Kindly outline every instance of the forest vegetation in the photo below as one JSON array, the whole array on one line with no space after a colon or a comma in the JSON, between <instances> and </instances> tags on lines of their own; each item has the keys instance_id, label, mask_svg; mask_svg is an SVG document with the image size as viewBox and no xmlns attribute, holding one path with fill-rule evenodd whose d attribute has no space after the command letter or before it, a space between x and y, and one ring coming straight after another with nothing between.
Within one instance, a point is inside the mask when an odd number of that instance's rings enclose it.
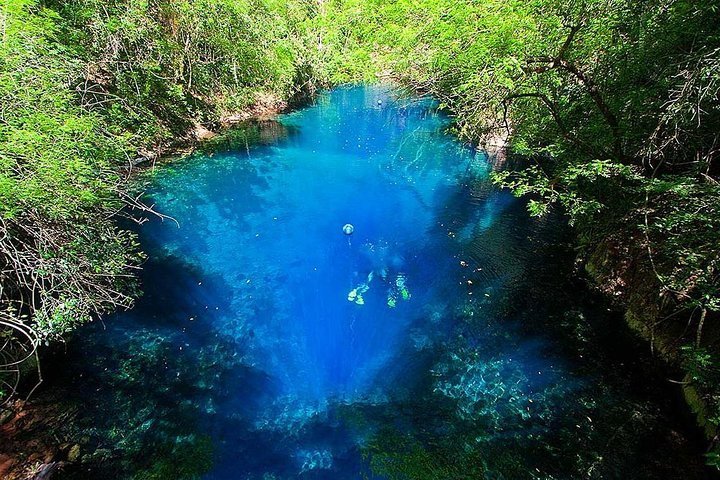
<instances>
[{"instance_id":1,"label":"forest vegetation","mask_svg":"<svg viewBox=\"0 0 720 480\"><path fill-rule=\"evenodd\" d=\"M154 159L175 146L189 143L196 124L215 130L224 120L268 97L278 104L300 101L320 89L347 82L371 82L387 76L413 90L433 95L454 120L453 132L467 142L481 146L505 139L514 168L500 168L493 181L526 198L531 215L545 215L552 209L565 215L576 233L578 254L600 288L628 311L628 320L653 346L689 373L681 383L694 389L709 425L720 425L720 260L720 5L708 0L394 0L4 0L0 9L0 317L5 335L38 343L58 340L81 324L117 308L130 308L140 291L135 279L144 257L127 221L142 222L155 213L132 184L131 171L140 159Z\"/></svg>"}]
</instances>

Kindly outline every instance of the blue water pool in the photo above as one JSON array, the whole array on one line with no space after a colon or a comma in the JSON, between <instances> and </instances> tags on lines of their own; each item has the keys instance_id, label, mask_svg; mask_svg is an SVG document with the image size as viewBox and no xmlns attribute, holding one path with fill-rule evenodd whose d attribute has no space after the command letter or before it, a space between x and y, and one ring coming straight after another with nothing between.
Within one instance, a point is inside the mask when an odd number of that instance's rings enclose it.
<instances>
[{"instance_id":1,"label":"blue water pool","mask_svg":"<svg viewBox=\"0 0 720 480\"><path fill-rule=\"evenodd\" d=\"M149 257L142 276L144 294L136 308L88 327L69 344L63 374L80 410L75 428L87 453L83 467L66 473L69 479L112 472L113 478L300 479L425 478L571 478L588 468L617 473L644 456L649 435L658 449L676 447L655 439L668 423L662 406L634 393L625 378L633 372L621 359L597 360L593 324L610 321L605 309L593 304L560 266L568 256L555 246L565 241L560 223L552 219L529 220L521 202L492 186L489 177L496 164L483 153L458 142L446 132L450 122L430 99L404 96L387 86L339 88L321 95L314 104L271 121L242 126L197 154L156 167L149 179L148 200L171 219L148 221L138 230ZM560 329L574 332L566 342L556 338ZM347 223L354 227L351 236L342 231Z\"/></svg>"}]
</instances>

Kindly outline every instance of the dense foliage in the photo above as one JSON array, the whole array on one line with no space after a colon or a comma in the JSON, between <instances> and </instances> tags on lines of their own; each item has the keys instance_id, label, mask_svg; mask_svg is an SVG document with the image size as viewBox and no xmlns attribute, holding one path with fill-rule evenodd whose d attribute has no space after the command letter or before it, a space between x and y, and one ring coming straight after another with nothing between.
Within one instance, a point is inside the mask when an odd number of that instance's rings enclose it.
<instances>
[{"instance_id":1,"label":"dense foliage","mask_svg":"<svg viewBox=\"0 0 720 480\"><path fill-rule=\"evenodd\" d=\"M123 179L116 166L132 151L126 136L109 132L99 116L78 106L76 96L68 87L68 82L83 65L57 40L59 33L54 14L44 10L32 11L33 4L21 1L8 3L3 13L3 41L0 45L0 91L2 114L0 121L0 195L3 320L10 323L17 322L17 315L33 314L36 332L42 336L62 334L91 315L117 305L130 305L132 291L127 288L126 276L140 260L133 236L117 227L110 217L122 207Z\"/></svg>"}]
</instances>

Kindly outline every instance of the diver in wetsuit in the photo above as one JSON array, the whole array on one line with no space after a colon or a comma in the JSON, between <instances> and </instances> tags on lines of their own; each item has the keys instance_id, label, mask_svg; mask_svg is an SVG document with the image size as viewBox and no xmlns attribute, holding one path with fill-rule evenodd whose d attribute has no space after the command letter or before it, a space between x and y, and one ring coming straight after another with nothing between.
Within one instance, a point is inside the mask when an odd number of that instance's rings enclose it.
<instances>
[{"instance_id":1,"label":"diver in wetsuit","mask_svg":"<svg viewBox=\"0 0 720 480\"><path fill-rule=\"evenodd\" d=\"M350 290L347 297L348 301L352 302L358 305L364 305L365 301L363 295L369 290L371 282L375 277L375 270L378 270L379 276L386 282L390 284L387 294L387 305L391 308L396 308L398 300L409 300L411 295L407 287L405 274L399 272L393 281L388 281L388 271L387 262L383 261L384 255L380 254L376 254L375 247L372 243L367 243L366 246L371 254L372 263L376 264L376 268L370 271L365 282ZM346 224L343 228L343 232L349 237L354 231L352 224ZM378 250L383 251L387 249L387 244L380 241Z\"/></svg>"}]
</instances>

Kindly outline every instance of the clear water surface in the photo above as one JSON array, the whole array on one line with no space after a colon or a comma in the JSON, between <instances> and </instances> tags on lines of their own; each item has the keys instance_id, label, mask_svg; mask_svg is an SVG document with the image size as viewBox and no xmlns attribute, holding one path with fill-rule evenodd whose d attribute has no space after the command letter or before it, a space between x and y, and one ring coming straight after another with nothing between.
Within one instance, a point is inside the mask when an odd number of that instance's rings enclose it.
<instances>
[{"instance_id":1,"label":"clear water surface","mask_svg":"<svg viewBox=\"0 0 720 480\"><path fill-rule=\"evenodd\" d=\"M427 99L401 97L388 86L338 88L321 96L314 105L264 123L246 126L209 150L156 168L148 194L157 209L177 220L151 221L140 227L141 242L150 256L143 274L144 296L135 309L91 326L69 344L64 366L69 388L81 408L77 427L85 437L86 467L65 474L79 479L104 463L115 478L176 478L197 475L207 479L334 479L385 478L394 474L400 456L423 450L434 465L458 459L410 478L456 478L472 464L492 478L580 478L595 468L606 478L653 478L664 466L632 467L664 450L683 455L667 434L676 427L663 406L652 402L652 392L637 393L632 385L635 370L620 356L600 359L588 344L604 344L592 323L610 321L605 309L584 300L587 295L558 265L569 256L552 249L564 239L553 219L529 220L522 203L492 186L488 176L497 163L445 133L450 121ZM558 330L572 331L571 340L558 341ZM355 228L350 236L342 231L348 222Z\"/></svg>"}]
</instances>

